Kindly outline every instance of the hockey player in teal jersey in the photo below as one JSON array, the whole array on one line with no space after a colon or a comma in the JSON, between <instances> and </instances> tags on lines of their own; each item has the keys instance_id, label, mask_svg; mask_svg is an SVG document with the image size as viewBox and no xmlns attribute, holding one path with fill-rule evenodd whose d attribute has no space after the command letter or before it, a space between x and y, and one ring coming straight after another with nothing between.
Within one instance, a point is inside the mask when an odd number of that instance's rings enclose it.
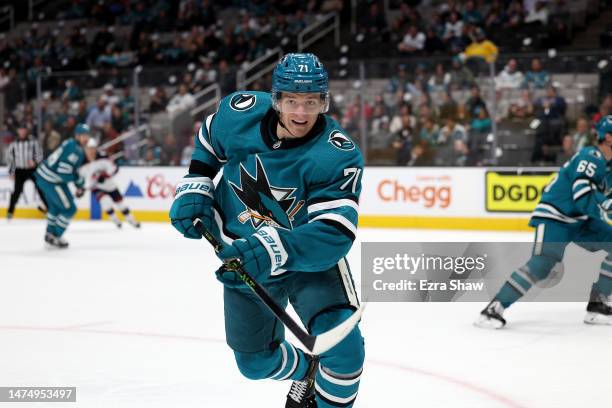
<instances>
[{"instance_id":1,"label":"hockey player in teal jersey","mask_svg":"<svg viewBox=\"0 0 612 408\"><path fill-rule=\"evenodd\" d=\"M62 237L77 209L71 192L69 188L69 183L74 183L77 188L77 196L83 195L84 179L79 174L78 170L85 160L84 146L88 143L90 131L86 124L79 124L75 129L75 137L65 141L44 161L38 167L35 174L37 184L42 191L48 203L47 222L47 228L45 236L45 241L49 246L59 248L68 248L68 243Z\"/></svg>"},{"instance_id":2,"label":"hockey player in teal jersey","mask_svg":"<svg viewBox=\"0 0 612 408\"><path fill-rule=\"evenodd\" d=\"M178 183L170 215L173 225L187 238L201 238L191 223L197 216L225 245L219 256L223 260L239 258L247 271L268 290L280 305L291 304L310 333L316 335L335 327L349 317L359 305L350 271L345 257L355 239L363 162L359 149L334 120L324 114L329 106L327 71L313 54L288 54L281 59L274 70L272 93L256 92L238 92L223 98L216 113L208 116L195 138L195 149L187 176ZM283 326L234 274L220 269L216 275L224 284L224 300L226 339L233 351L240 372L249 379L293 380L285 407L352 407L357 395L364 357L364 343L358 326L333 349L315 357L306 354L285 340ZM221 168L224 173L215 188L212 180Z\"/></svg>"},{"instance_id":3,"label":"hockey player in teal jersey","mask_svg":"<svg viewBox=\"0 0 612 408\"><path fill-rule=\"evenodd\" d=\"M607 255L601 266L598 280L593 284L584 322L590 324L612 324L612 227L609 223L612 213L612 200L610 199L612 182L611 162L612 158L612 116L606 116L597 124L598 146L586 147L572 157L560 170L558 174L544 190L541 200L532 215L529 225L536 228L534 249L531 258L524 266L514 271L491 302L481 313L475 324L480 327L491 328L502 328L506 323L503 314L504 310L522 297L534 284L547 278L557 263L562 262L566 245L573 242L591 252L603 250Z\"/></svg>"}]
</instances>

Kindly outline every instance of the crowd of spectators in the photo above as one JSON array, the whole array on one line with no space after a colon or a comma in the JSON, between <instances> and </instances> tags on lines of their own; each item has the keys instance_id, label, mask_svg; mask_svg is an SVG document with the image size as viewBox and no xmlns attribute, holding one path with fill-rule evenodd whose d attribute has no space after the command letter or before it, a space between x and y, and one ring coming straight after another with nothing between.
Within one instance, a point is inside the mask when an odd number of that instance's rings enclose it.
<instances>
[{"instance_id":1,"label":"crowd of spectators","mask_svg":"<svg viewBox=\"0 0 612 408\"><path fill-rule=\"evenodd\" d=\"M365 124L368 135L367 148L373 151L394 151L396 165L482 165L490 156L490 135L495 121L498 126L511 122L520 123L524 129L533 129L532 148L528 162L536 164L554 164L593 141L589 131L599 116L612 111L612 95L605 97L600 107L588 106L575 123L567 118L567 101L562 97L538 58L533 58L527 66L521 67L515 59L510 59L495 79L496 116L492 118L490 87L483 96L481 86L488 81L475 75L459 58L454 58L448 67L442 62L430 67L416 61L412 66L400 64L395 75L389 79L386 91L367 100L359 93L345 105L337 117L350 134L360 134Z\"/></svg>"},{"instance_id":2,"label":"crowd of spectators","mask_svg":"<svg viewBox=\"0 0 612 408\"><path fill-rule=\"evenodd\" d=\"M296 36L318 13L341 10L344 2L333 0L313 0L302 2L291 0L264 1L164 0L70 0L70 6L49 10L43 21L32 23L27 31L18 36L0 34L0 90L5 96L6 119L2 127L3 142L11 139L17 121L25 121L34 134L38 128L37 117L34 113L33 100L36 94L36 81L40 73L48 74L42 83L45 91L42 126L47 152L71 135L75 125L81 122L89 123L102 143L113 139L133 123L134 98L131 94L131 73L134 66L142 65L152 84L149 105L140 108L146 115L166 111L172 113L196 106L194 94L213 83L219 83L223 96L235 90L236 67L247 61L252 61L278 45L295 48ZM167 135L158 144L153 141L143 146L146 163L165 164L178 164L180 157L170 146L175 136ZM95 103L86 103L85 96L87 90L104 87L102 95ZM61 77L61 71L96 72L92 77ZM169 67L177 67L178 75L169 75ZM178 142L179 149L190 143L182 138ZM227 9L235 10L228 18ZM119 143L114 149L123 149Z\"/></svg>"},{"instance_id":3,"label":"crowd of spectators","mask_svg":"<svg viewBox=\"0 0 612 408\"><path fill-rule=\"evenodd\" d=\"M39 73L83 69L97 72L95 80L60 79L47 83L43 109L43 136L47 153L69 136L77 123L88 122L102 143L112 140L134 123L134 102L131 79L124 67L145 66L145 73L152 72L154 79L146 106L139 106L145 115L166 111L171 113L196 106L195 95L210 84L219 83L223 95L235 90L236 67L265 53L267 49L280 45L293 50L296 34L319 13L342 10L345 2L334 0L219 1L209 0L71 0L70 5L47 15L52 24L35 23L20 37L0 36L0 91L4 92L9 114L2 129L2 138L8 140L17 121L25 121L34 132L38 127L31 100ZM442 1L425 19L418 1L400 1L398 17L388 21L381 1L368 1L358 16L358 41L397 43L396 52L404 56L437 54L456 55L449 63L399 65L396 74L390 77L386 94L362 101L359 95L344 107L331 110L333 114L351 134L362 131L363 117L369 135L367 148L395 150L398 164L437 164L458 165L481 164L486 153L480 150L495 123L508 119L531 121L535 134L532 162L554 162L571 147L583 145L589 138L567 134L566 101L559 96L540 60L535 57L527 67L511 59L495 79L496 111L493 118L480 82L476 80L480 72L464 58L471 45L494 58L498 50L486 35L498 38L505 32L529 27L548 32L550 38L562 38L565 30L562 20L556 20L557 2L509 0L480 1ZM169 133L156 141L152 139L138 146L128 146L139 151L138 162L145 164L177 164L182 162L184 150L189 148L191 138ZM85 95L92 88L103 88L102 96L88 104ZM249 87L266 90L266 77ZM228 7L233 7L231 18L220 18ZM180 67L173 76L168 74L169 67ZM127 146L116 144L114 150L119 151ZM590 127L591 118L588 113L584 119ZM576 129L586 126L579 120Z\"/></svg>"},{"instance_id":4,"label":"crowd of spectators","mask_svg":"<svg viewBox=\"0 0 612 408\"><path fill-rule=\"evenodd\" d=\"M446 64L441 62L431 67L416 62L414 66L400 64L395 75L389 78L385 92L365 99L359 91L354 99L341 104L333 102L330 112L352 136L360 135L364 123L368 133L367 149L393 151L397 165L482 165L488 156L488 152L482 150L495 120L499 124L508 121L517 120L534 130L532 163L557 163L571 153L592 142L590 131L593 123L602 115L612 112L612 96L605 97L600 106L585 112L576 123L569 123L566 118L567 102L559 94L539 59L535 58L523 66L511 58L495 80L495 91L497 98L497 117L492 119L488 104L489 93L483 95L479 80L459 57ZM101 143L111 141L133 124L134 102L130 87L116 88L109 83L102 87L103 91L95 102L89 106L83 96L83 91L74 79L70 79L56 92L58 96L54 104L52 98L45 99L43 106L43 143L46 155L71 135L77 123L88 123ZM192 133L185 135L166 134L157 142L152 139L139 147L133 164L163 165L184 163L192 144ZM177 82L175 95L169 97L165 85L151 88L149 103L141 109L151 114L191 103L198 83L193 78L200 75L196 72L187 72ZM29 123L33 131L35 125L33 104L27 104L7 119L8 125L4 132L5 142L18 121ZM108 152L112 154L125 149L125 145L117 144Z\"/></svg>"},{"instance_id":5,"label":"crowd of spectators","mask_svg":"<svg viewBox=\"0 0 612 408\"><path fill-rule=\"evenodd\" d=\"M565 11L561 2L510 0L477 1L473 0L461 1L449 0L439 3L438 7L424 8L416 2L400 2L398 16L387 25L385 16L377 5L372 4L362 19L362 33L376 41L386 38L396 45L400 55L426 55L444 53L456 54L465 49L470 43L475 30L481 29L489 33L495 43L501 44L510 49L517 48L516 41L521 39L519 33L523 32L525 36L537 32L539 37L545 34L546 38L542 46L553 47L569 43L569 32L565 19L560 17Z\"/></svg>"},{"instance_id":6,"label":"crowd of spectators","mask_svg":"<svg viewBox=\"0 0 612 408\"><path fill-rule=\"evenodd\" d=\"M5 87L16 87L12 95L19 101L19 82L26 81L28 98L34 95L36 78L40 72L70 71L95 69L112 74L114 68L138 66L154 67L181 66L195 64L222 71L223 65L236 66L264 55L266 51L280 45L295 49L296 35L323 9L342 7L342 2L318 1L299 2L290 0L276 1L233 1L241 8L229 18L218 17L232 3L208 0L137 0L72 0L70 6L56 11L54 23L47 21L32 23L29 30L18 36L0 35L0 66L6 72L0 72L0 86L6 80Z\"/></svg>"}]
</instances>

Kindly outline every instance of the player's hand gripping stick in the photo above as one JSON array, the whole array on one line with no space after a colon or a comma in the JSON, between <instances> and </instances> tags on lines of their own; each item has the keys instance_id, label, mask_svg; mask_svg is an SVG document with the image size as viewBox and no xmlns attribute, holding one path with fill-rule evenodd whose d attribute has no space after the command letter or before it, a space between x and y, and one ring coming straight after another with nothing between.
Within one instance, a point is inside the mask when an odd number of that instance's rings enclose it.
<instances>
[{"instance_id":1,"label":"player's hand gripping stick","mask_svg":"<svg viewBox=\"0 0 612 408\"><path fill-rule=\"evenodd\" d=\"M306 331L281 307L275 302L263 286L253 279L242 267L241 262L235 258L225 263L225 268L235 271L245 283L283 324L288 330L292 332L303 345L310 354L319 355L332 348L346 337L358 323L365 308L365 303L346 320L335 328L316 336L311 335ZM193 222L194 228L212 245L216 252L220 252L222 245L218 241L204 226L200 219L195 219Z\"/></svg>"}]
</instances>

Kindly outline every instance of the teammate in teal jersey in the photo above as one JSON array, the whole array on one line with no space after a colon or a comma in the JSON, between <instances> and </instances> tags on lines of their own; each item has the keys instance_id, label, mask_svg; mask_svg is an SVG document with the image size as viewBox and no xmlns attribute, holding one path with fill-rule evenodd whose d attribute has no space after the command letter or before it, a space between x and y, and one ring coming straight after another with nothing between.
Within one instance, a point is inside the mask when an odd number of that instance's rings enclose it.
<instances>
[{"instance_id":1,"label":"teammate in teal jersey","mask_svg":"<svg viewBox=\"0 0 612 408\"><path fill-rule=\"evenodd\" d=\"M598 135L598 147L585 147L565 163L551 183L544 190L541 200L532 215L529 225L536 228L534 249L531 258L524 266L513 272L496 296L482 312L475 324L480 327L489 328L502 328L506 323L503 314L504 310L518 300L537 282L547 278L557 263L562 261L566 247L571 241L591 252L602 250L608 254L602 263L598 280L593 284L584 322L590 324L612 324L612 228L609 223L612 212L611 188L612 174L612 115L602 118L596 127Z\"/></svg>"},{"instance_id":2,"label":"teammate in teal jersey","mask_svg":"<svg viewBox=\"0 0 612 408\"><path fill-rule=\"evenodd\" d=\"M355 238L363 162L359 149L334 120L325 114L329 105L327 72L314 54L288 54L281 59L274 70L272 93L256 92L238 92L223 98L216 113L208 116L195 138L195 149L187 176L178 183L176 196L170 212L171 223L187 238L201 238L193 227L192 220L197 217L226 245L218 256L224 260L239 258L247 271L268 290L280 305L291 304L310 333L316 335L333 328L348 318L359 305L349 267L345 258ZM357 395L364 357L364 343L358 326L337 346L317 357L307 355L285 340L283 326L234 274L220 269L216 275L224 284L224 311L227 344L233 349L239 370L249 379L293 380L285 407L352 407ZM222 167L223 175L215 187L212 180Z\"/></svg>"},{"instance_id":3,"label":"teammate in teal jersey","mask_svg":"<svg viewBox=\"0 0 612 408\"><path fill-rule=\"evenodd\" d=\"M77 187L77 197L83 194L84 180L79 174L78 170L85 160L84 146L88 143L90 131L86 124L79 124L75 129L75 137L65 141L44 161L38 167L35 175L37 184L42 191L48 203L47 222L45 241L49 246L57 248L68 248L68 243L62 237L77 209L69 185L72 181Z\"/></svg>"}]
</instances>

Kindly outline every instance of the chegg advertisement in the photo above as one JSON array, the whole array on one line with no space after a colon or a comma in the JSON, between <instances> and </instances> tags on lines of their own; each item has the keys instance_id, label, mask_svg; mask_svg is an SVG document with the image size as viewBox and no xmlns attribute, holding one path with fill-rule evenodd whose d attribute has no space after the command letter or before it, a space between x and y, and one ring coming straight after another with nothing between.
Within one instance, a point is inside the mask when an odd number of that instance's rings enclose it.
<instances>
[{"instance_id":1,"label":"chegg advertisement","mask_svg":"<svg viewBox=\"0 0 612 408\"><path fill-rule=\"evenodd\" d=\"M367 167L364 172L362 183L362 192L360 202L361 214L395 215L402 216L455 216L478 215L482 214L483 205L482 194L468 194L471 188L484 189L483 170L476 168L457 169L441 168L395 168Z\"/></svg>"},{"instance_id":2,"label":"chegg advertisement","mask_svg":"<svg viewBox=\"0 0 612 408\"><path fill-rule=\"evenodd\" d=\"M488 171L486 174L486 210L489 212L531 212L540 200L543 189L550 183L557 172L551 171L531 171L527 172L511 171Z\"/></svg>"}]
</instances>

